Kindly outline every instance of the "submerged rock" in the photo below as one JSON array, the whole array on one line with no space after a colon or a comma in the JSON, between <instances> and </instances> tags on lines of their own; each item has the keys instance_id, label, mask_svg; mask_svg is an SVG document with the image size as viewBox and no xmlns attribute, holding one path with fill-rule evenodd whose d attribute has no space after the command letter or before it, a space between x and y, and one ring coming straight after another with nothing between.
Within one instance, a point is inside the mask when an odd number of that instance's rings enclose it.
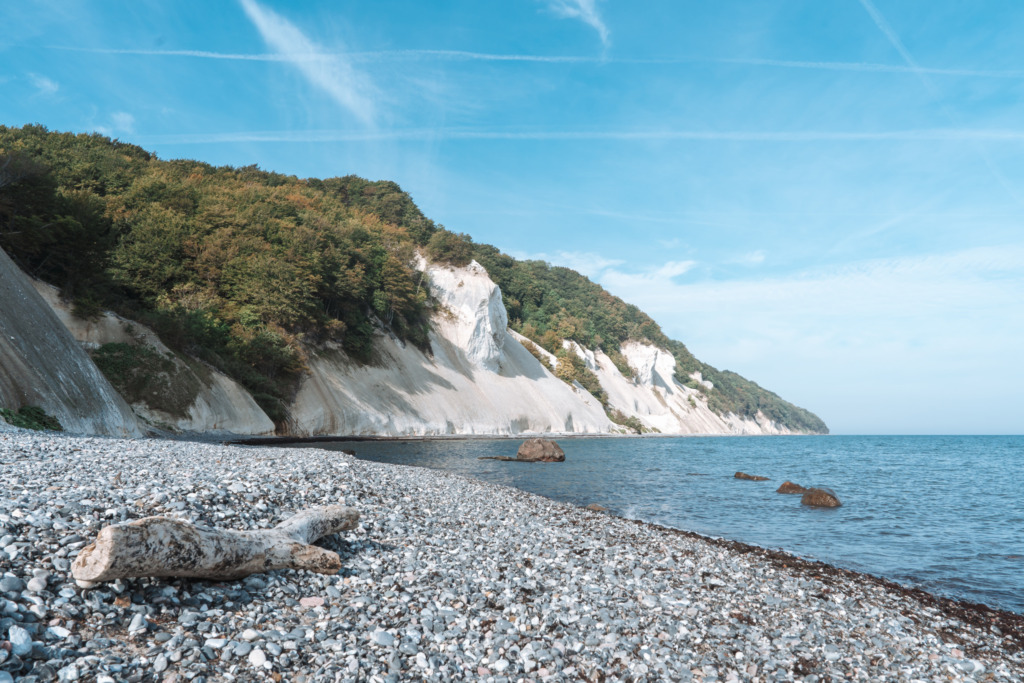
<instances>
[{"instance_id":1,"label":"submerged rock","mask_svg":"<svg viewBox=\"0 0 1024 683\"><path fill-rule=\"evenodd\" d=\"M585 506L585 509L597 512L607 512L608 509L596 503L592 503Z\"/></svg>"},{"instance_id":2,"label":"submerged rock","mask_svg":"<svg viewBox=\"0 0 1024 683\"><path fill-rule=\"evenodd\" d=\"M564 450L554 441L545 439L536 438L525 441L519 448L517 454L517 459L522 460L536 462L561 462L565 460Z\"/></svg>"},{"instance_id":3,"label":"submerged rock","mask_svg":"<svg viewBox=\"0 0 1024 683\"><path fill-rule=\"evenodd\" d=\"M835 493L831 489L823 487L807 489L801 500L801 504L810 506L821 507L838 507L842 505Z\"/></svg>"},{"instance_id":4,"label":"submerged rock","mask_svg":"<svg viewBox=\"0 0 1024 683\"><path fill-rule=\"evenodd\" d=\"M734 478L738 479L754 481L767 481L770 479L762 476L752 475L739 471L735 473Z\"/></svg>"},{"instance_id":5,"label":"submerged rock","mask_svg":"<svg viewBox=\"0 0 1024 683\"><path fill-rule=\"evenodd\" d=\"M804 487L787 480L778 488L776 492L782 494L803 494L809 490Z\"/></svg>"}]
</instances>

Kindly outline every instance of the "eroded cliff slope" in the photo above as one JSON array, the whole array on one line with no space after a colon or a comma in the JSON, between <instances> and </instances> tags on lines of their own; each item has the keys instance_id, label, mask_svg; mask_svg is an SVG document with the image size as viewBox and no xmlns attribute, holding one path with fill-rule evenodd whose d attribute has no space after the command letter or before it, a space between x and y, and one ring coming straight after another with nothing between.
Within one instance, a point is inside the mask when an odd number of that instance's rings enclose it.
<instances>
[{"instance_id":1,"label":"eroded cliff slope","mask_svg":"<svg viewBox=\"0 0 1024 683\"><path fill-rule=\"evenodd\" d=\"M142 432L132 412L32 285L28 277L0 249L0 406L15 409L28 405L38 406L58 419L65 430L72 432L127 437L141 436Z\"/></svg>"}]
</instances>

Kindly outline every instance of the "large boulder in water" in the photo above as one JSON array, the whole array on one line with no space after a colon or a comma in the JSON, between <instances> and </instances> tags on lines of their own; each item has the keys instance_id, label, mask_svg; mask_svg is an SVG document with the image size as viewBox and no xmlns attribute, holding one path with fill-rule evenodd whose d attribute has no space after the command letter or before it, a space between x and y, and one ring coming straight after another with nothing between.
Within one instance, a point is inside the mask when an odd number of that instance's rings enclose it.
<instances>
[{"instance_id":1,"label":"large boulder in water","mask_svg":"<svg viewBox=\"0 0 1024 683\"><path fill-rule=\"evenodd\" d=\"M767 481L770 479L762 476L752 475L739 471L735 473L734 478L738 479L754 481Z\"/></svg>"},{"instance_id":2,"label":"large boulder in water","mask_svg":"<svg viewBox=\"0 0 1024 683\"><path fill-rule=\"evenodd\" d=\"M818 488L809 488L803 495L800 504L817 507L840 507L841 503L835 493L829 488L822 487Z\"/></svg>"},{"instance_id":3,"label":"large boulder in water","mask_svg":"<svg viewBox=\"0 0 1024 683\"><path fill-rule=\"evenodd\" d=\"M517 454L517 459L526 461L537 462L561 462L565 460L564 450L554 441L545 439L536 438L525 441L519 448Z\"/></svg>"},{"instance_id":4,"label":"large boulder in water","mask_svg":"<svg viewBox=\"0 0 1024 683\"><path fill-rule=\"evenodd\" d=\"M804 487L787 480L778 488L776 492L782 494L804 494L809 490Z\"/></svg>"}]
</instances>

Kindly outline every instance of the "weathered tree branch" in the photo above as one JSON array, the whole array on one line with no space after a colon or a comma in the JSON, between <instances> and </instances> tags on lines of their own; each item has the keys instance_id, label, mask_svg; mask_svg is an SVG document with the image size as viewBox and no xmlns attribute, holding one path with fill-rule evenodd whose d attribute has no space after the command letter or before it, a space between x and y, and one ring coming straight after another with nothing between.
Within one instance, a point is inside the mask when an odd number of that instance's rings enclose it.
<instances>
[{"instance_id":1,"label":"weathered tree branch","mask_svg":"<svg viewBox=\"0 0 1024 683\"><path fill-rule=\"evenodd\" d=\"M322 537L354 528L360 515L354 508L343 506L327 506L302 511L271 529L240 531L206 527L166 517L148 517L131 522L104 527L99 533L95 542L83 548L72 565L72 575L82 587L119 578L144 577L187 577L220 580L236 579L255 573L284 568L303 569L325 574L335 573L342 567L338 554L310 544Z\"/></svg>"}]
</instances>

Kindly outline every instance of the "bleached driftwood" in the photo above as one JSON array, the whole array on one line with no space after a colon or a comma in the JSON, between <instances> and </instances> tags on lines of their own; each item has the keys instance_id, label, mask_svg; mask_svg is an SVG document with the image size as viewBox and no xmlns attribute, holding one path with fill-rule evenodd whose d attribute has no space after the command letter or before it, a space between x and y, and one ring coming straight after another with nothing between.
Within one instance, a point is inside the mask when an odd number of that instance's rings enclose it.
<instances>
[{"instance_id":1,"label":"bleached driftwood","mask_svg":"<svg viewBox=\"0 0 1024 683\"><path fill-rule=\"evenodd\" d=\"M78 584L84 587L119 578L142 577L186 577L219 580L237 579L253 573L285 568L303 569L328 575L340 570L341 562L338 554L311 544L319 538L356 527L359 516L357 509L344 506L327 506L301 511L272 529L241 531L199 526L185 521L157 516L105 527L99 533L95 542L83 548L72 565L72 573Z\"/></svg>"}]
</instances>

